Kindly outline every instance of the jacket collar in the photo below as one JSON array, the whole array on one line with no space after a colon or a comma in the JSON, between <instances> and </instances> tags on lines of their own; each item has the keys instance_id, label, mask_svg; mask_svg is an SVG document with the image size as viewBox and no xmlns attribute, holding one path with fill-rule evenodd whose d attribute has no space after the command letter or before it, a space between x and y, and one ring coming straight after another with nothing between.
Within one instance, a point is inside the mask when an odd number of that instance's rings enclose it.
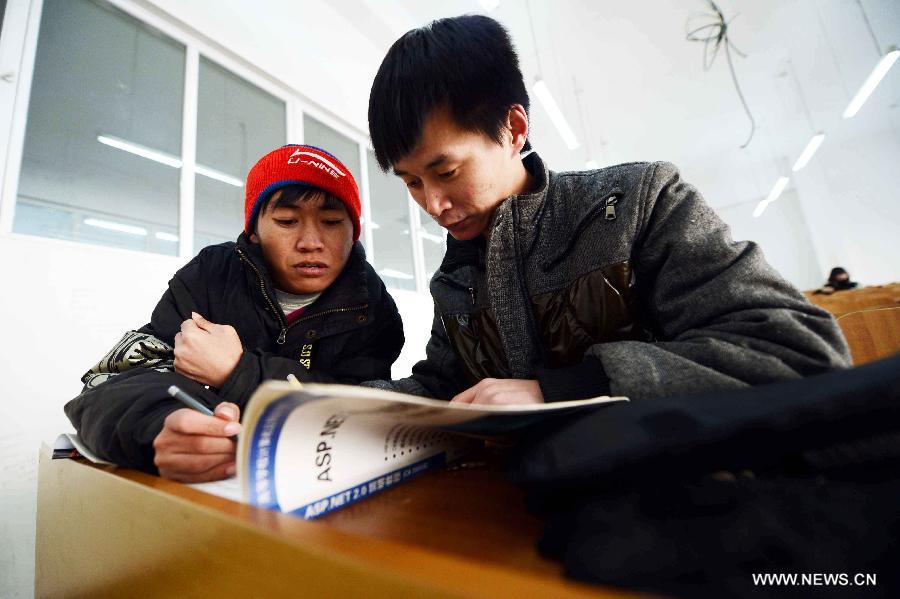
<instances>
[{"instance_id":1,"label":"jacket collar","mask_svg":"<svg viewBox=\"0 0 900 599\"><path fill-rule=\"evenodd\" d=\"M536 185L534 189L526 193L513 195L501 202L497 207L492 215L491 230L492 234L497 228L500 222L505 219L514 219L516 229L522 231L530 231L542 216L546 201L551 185L552 174L535 151L523 158L523 165L535 179Z\"/></svg>"},{"instance_id":2,"label":"jacket collar","mask_svg":"<svg viewBox=\"0 0 900 599\"><path fill-rule=\"evenodd\" d=\"M511 210L515 202L517 222L520 227L531 228L541 217L550 186L551 173L536 152L531 152L522 159L523 165L536 181L536 187L527 193L510 196L501 202L494 211L491 220L490 231L496 229L500 219L511 218ZM486 241L483 235L467 241L459 241L448 234L447 241L447 250L439 270L448 273L464 265L477 265L483 269Z\"/></svg>"},{"instance_id":3,"label":"jacket collar","mask_svg":"<svg viewBox=\"0 0 900 599\"><path fill-rule=\"evenodd\" d=\"M347 263L337 278L308 309L310 314L323 310L353 306L370 303L368 279L370 275L367 265L365 251L361 243L358 241L353 244ZM241 233L235 243L235 249L253 266L247 270L256 271L253 276L259 275L271 301L276 302L273 283L260 246L251 242L245 233Z\"/></svg>"}]
</instances>

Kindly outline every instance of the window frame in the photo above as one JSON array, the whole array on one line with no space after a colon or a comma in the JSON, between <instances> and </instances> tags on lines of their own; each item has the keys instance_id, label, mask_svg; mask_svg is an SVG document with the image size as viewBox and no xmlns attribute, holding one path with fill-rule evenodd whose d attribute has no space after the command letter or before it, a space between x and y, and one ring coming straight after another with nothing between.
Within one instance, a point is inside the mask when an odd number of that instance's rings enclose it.
<instances>
[{"instance_id":1,"label":"window frame","mask_svg":"<svg viewBox=\"0 0 900 599\"><path fill-rule=\"evenodd\" d=\"M201 56L285 103L287 143L304 143L303 118L306 113L358 145L360 160L360 190L364 222L361 236L371 262L377 265L377 253L370 224L372 220L367 152L372 149L367 132L311 100L302 91L266 73L264 69L232 53L215 42L195 32L190 26L158 10L130 0L88 0L108 5L157 30L185 47L184 96L182 111L182 133L178 223L179 239L178 261L185 262L195 255L194 227L199 69ZM18 188L37 47L44 0L31 0L27 2L8 2L4 16L2 42L0 46L0 72L11 75L13 80L0 91L0 183L0 237L22 237L71 246L83 246L84 242L54 239L16 233L12 231ZM419 209L407 193L413 258L417 292L427 293ZM151 252L101 246L108 251L129 252L149 257L172 259Z\"/></svg>"}]
</instances>

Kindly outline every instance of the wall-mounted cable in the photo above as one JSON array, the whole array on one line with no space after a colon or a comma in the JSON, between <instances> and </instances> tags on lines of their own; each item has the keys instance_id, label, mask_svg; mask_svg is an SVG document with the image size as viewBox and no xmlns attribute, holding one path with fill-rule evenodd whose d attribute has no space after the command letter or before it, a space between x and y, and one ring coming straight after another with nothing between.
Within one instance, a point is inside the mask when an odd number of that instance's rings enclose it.
<instances>
[{"instance_id":1,"label":"wall-mounted cable","mask_svg":"<svg viewBox=\"0 0 900 599\"><path fill-rule=\"evenodd\" d=\"M696 16L710 21L693 28L691 24L693 17L689 17L686 26L686 41L702 42L704 46L703 60L704 70L709 70L720 50L724 48L725 55L735 88L751 126L748 138L739 148L746 148L752 139L756 128L756 124L739 84L731 55L732 50L742 57L747 57L731 41L728 35L729 23L713 0L706 0L712 12Z\"/></svg>"}]
</instances>

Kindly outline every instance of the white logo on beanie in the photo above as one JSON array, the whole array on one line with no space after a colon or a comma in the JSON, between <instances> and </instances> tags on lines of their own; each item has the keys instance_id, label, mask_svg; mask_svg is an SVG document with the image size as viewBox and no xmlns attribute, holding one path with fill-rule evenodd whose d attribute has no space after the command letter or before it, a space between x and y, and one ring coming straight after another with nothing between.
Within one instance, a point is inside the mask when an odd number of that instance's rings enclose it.
<instances>
[{"instance_id":1,"label":"white logo on beanie","mask_svg":"<svg viewBox=\"0 0 900 599\"><path fill-rule=\"evenodd\" d=\"M298 149L291 154L288 160L288 164L295 164L299 163L306 164L325 171L332 175L335 179L346 176L344 172L326 158L321 155L301 149ZM308 156L313 158L313 160L304 160L302 156Z\"/></svg>"}]
</instances>

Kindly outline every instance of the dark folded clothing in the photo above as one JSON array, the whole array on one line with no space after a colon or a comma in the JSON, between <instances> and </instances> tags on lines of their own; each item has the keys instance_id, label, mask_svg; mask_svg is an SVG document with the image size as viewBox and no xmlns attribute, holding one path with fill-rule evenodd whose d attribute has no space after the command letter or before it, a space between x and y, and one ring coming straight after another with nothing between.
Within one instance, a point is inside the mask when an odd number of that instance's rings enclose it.
<instances>
[{"instance_id":1,"label":"dark folded clothing","mask_svg":"<svg viewBox=\"0 0 900 599\"><path fill-rule=\"evenodd\" d=\"M563 561L566 574L574 579L682 597L897 597L900 592L896 544L900 530L900 469L882 473L888 480L856 481L833 480L820 476L738 476L731 482L706 477L679 484L649 485L627 491L570 496L568 504L560 503L550 513L538 547L543 555ZM794 574L799 577L791 584L762 584L760 576L776 573ZM821 574L804 582L801 574Z\"/></svg>"},{"instance_id":2,"label":"dark folded clothing","mask_svg":"<svg viewBox=\"0 0 900 599\"><path fill-rule=\"evenodd\" d=\"M530 506L548 519L538 547L545 555L562 560L567 574L573 578L685 597L787 597L800 596L877 597L897 596L900 586L894 545L900 531L900 355L854 369L740 391L677 397L614 406L579 417L542 434L520 450L511 463L510 475L527 489ZM761 585L753 574L797 574L795 583ZM875 575L874 586L865 574Z\"/></svg>"},{"instance_id":3,"label":"dark folded clothing","mask_svg":"<svg viewBox=\"0 0 900 599\"><path fill-rule=\"evenodd\" d=\"M852 369L741 390L690 395L616 404L591 412L536 435L515 456L510 472L515 481L527 487L582 490L587 486L615 487L629 480L641 480L649 476L682 479L687 475L704 474L714 470L783 467L789 462L824 461L830 448L847 446L846 452L871 440L900 431L900 355Z\"/></svg>"}]
</instances>

